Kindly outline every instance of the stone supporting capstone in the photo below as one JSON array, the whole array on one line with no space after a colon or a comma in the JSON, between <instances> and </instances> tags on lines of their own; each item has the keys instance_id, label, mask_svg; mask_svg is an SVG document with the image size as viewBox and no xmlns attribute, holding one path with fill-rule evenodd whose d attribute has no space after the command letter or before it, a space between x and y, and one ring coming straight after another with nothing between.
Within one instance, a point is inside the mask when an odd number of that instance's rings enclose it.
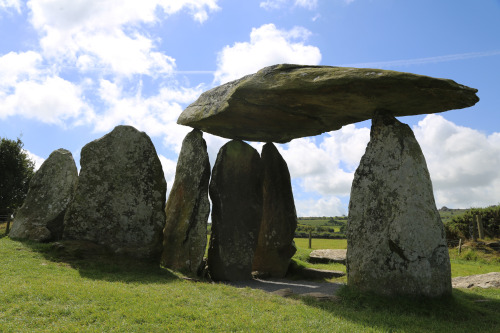
<instances>
[{"instance_id":1,"label":"stone supporting capstone","mask_svg":"<svg viewBox=\"0 0 500 333\"><path fill-rule=\"evenodd\" d=\"M197 273L203 260L207 241L207 223L210 210L210 205L208 197L208 188L210 176L210 166L206 143L201 131L194 129L184 139L177 163L175 178L166 206L166 222L164 230L163 251L161 259L161 264L168 268L193 274Z\"/></svg>"},{"instance_id":2,"label":"stone supporting capstone","mask_svg":"<svg viewBox=\"0 0 500 333\"><path fill-rule=\"evenodd\" d=\"M263 213L258 242L253 262L253 270L268 274L273 277L283 277L286 275L290 260L296 251L293 241L297 223L297 219L289 171L286 163L272 142L264 145L261 153L264 172L263 185Z\"/></svg>"},{"instance_id":3,"label":"stone supporting capstone","mask_svg":"<svg viewBox=\"0 0 500 333\"><path fill-rule=\"evenodd\" d=\"M16 214L9 237L19 239L27 239L40 242L58 240L62 237L64 215L73 197L78 179L78 172L72 154L68 150L62 149L58 149L51 153L38 170L31 180L28 193L23 205Z\"/></svg>"},{"instance_id":4,"label":"stone supporting capstone","mask_svg":"<svg viewBox=\"0 0 500 333\"><path fill-rule=\"evenodd\" d=\"M401 123L388 113L380 111L375 113L372 122L371 139L354 177L351 191L347 232L348 243L347 252L347 263L348 285L359 289L387 295L410 295L436 297L451 294L450 263L443 225L435 204L430 177L422 151L409 126Z\"/></svg>"},{"instance_id":5,"label":"stone supporting capstone","mask_svg":"<svg viewBox=\"0 0 500 333\"><path fill-rule=\"evenodd\" d=\"M165 222L165 207L166 183L161 163L151 140L146 134L130 126L117 126L113 131L83 147L81 154L81 168L79 180L74 199L69 207L64 220L65 228L62 239L88 241L102 245L118 254L159 261L162 249L162 232Z\"/></svg>"},{"instance_id":6,"label":"stone supporting capstone","mask_svg":"<svg viewBox=\"0 0 500 333\"><path fill-rule=\"evenodd\" d=\"M251 279L252 263L258 239L260 223L262 218L262 163L258 152L249 145L241 141L233 140L224 145L219 152L212 173L209 189L210 196L212 203L212 231L208 253L208 268L211 278L218 281L229 280L227 281Z\"/></svg>"}]
</instances>

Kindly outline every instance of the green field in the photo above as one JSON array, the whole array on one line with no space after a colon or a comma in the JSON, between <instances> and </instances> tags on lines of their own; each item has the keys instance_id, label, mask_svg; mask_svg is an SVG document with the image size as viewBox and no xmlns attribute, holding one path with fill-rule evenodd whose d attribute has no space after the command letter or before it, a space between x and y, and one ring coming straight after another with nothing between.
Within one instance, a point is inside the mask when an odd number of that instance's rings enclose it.
<instances>
[{"instance_id":1,"label":"green field","mask_svg":"<svg viewBox=\"0 0 500 333\"><path fill-rule=\"evenodd\" d=\"M4 236L0 225L0 332L230 332L500 332L500 290L454 290L452 298L429 300L425 299L389 298L359 293L348 288L341 289L338 301L318 301L311 298L284 298L249 288L240 289L226 285L190 281L183 279L181 275L154 264L107 256L89 256L78 253L69 256L56 250L49 244L13 241ZM452 263L460 273L469 270L500 270L498 265L480 261L472 262L455 258ZM345 243L320 240L313 240L313 247L345 247ZM304 255L310 250L304 247L303 240L297 240L298 251Z\"/></svg>"}]
</instances>

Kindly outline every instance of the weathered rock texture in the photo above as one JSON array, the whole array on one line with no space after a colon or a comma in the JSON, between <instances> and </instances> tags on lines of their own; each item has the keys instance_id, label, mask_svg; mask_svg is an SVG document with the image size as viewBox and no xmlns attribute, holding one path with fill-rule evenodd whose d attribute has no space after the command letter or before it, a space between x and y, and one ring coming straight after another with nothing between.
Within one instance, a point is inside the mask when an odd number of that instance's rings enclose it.
<instances>
[{"instance_id":1,"label":"weathered rock texture","mask_svg":"<svg viewBox=\"0 0 500 333\"><path fill-rule=\"evenodd\" d=\"M262 218L262 163L258 152L249 145L241 141L230 141L220 149L213 170L209 190L212 206L212 231L208 253L208 267L210 275L214 280L225 280L229 281L251 279L252 263L259 234L260 223Z\"/></svg>"},{"instance_id":2,"label":"weathered rock texture","mask_svg":"<svg viewBox=\"0 0 500 333\"><path fill-rule=\"evenodd\" d=\"M253 263L253 270L268 273L273 277L285 277L291 258L296 251L293 240L297 223L297 219L289 171L286 163L276 148L273 143L266 143L262 150L262 160L264 173L263 184L263 212L258 242Z\"/></svg>"},{"instance_id":3,"label":"weathered rock texture","mask_svg":"<svg viewBox=\"0 0 500 333\"><path fill-rule=\"evenodd\" d=\"M210 205L208 197L208 187L210 176L210 164L206 144L201 131L193 130L184 139L177 163L175 179L166 206L166 222L164 230L163 251L161 262L164 266L172 269L196 274L202 262L206 247L207 239L207 223L210 210Z\"/></svg>"},{"instance_id":4,"label":"weathered rock texture","mask_svg":"<svg viewBox=\"0 0 500 333\"><path fill-rule=\"evenodd\" d=\"M500 288L500 272L492 272L485 274L468 276L456 277L452 279L453 288L475 288L473 287L482 288Z\"/></svg>"},{"instance_id":5,"label":"weathered rock texture","mask_svg":"<svg viewBox=\"0 0 500 333\"><path fill-rule=\"evenodd\" d=\"M347 263L348 285L382 294L424 295L434 297L451 293L451 280L450 265L443 224L435 205L431 181L423 154L409 126L401 123L393 117L378 111L373 118L370 142L355 174L351 192L347 233L348 246L347 251Z\"/></svg>"},{"instance_id":6,"label":"weathered rock texture","mask_svg":"<svg viewBox=\"0 0 500 333\"><path fill-rule=\"evenodd\" d=\"M23 239L27 239L40 242L57 240L62 237L64 215L73 197L78 179L78 172L73 158L71 153L64 149L58 149L50 154L32 178L27 196L23 205L19 210L13 222L13 225L9 235L12 238Z\"/></svg>"},{"instance_id":7,"label":"weathered rock texture","mask_svg":"<svg viewBox=\"0 0 500 333\"><path fill-rule=\"evenodd\" d=\"M342 249L319 249L311 252L309 256L309 262L314 263L337 263L346 264L346 250Z\"/></svg>"},{"instance_id":8,"label":"weathered rock texture","mask_svg":"<svg viewBox=\"0 0 500 333\"><path fill-rule=\"evenodd\" d=\"M64 239L91 241L104 246L117 253L142 258L159 259L162 248L162 232L165 222L165 206L166 184L161 164L153 144L147 135L129 126L117 126L114 130L103 137L84 146L81 152L81 171L75 197L66 214L65 221Z\"/></svg>"},{"instance_id":9,"label":"weathered rock texture","mask_svg":"<svg viewBox=\"0 0 500 333\"><path fill-rule=\"evenodd\" d=\"M476 94L477 90L458 84L451 80L439 79L420 75L377 69L367 69L321 66L275 65L263 69L256 73L214 88L204 93L181 114L178 120L179 124L193 127L220 136L233 139L268 142L286 142L298 137L313 136L327 131L338 130L344 125L370 119L377 108L391 110L395 116L401 116L433 113L472 106L479 100Z\"/></svg>"}]
</instances>

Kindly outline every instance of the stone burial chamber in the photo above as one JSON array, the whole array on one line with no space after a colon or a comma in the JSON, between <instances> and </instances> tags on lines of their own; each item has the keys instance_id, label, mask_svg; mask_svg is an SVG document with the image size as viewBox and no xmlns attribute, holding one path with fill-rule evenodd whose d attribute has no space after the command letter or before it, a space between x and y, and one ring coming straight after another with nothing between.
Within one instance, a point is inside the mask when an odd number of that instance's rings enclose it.
<instances>
[{"instance_id":1,"label":"stone burial chamber","mask_svg":"<svg viewBox=\"0 0 500 333\"><path fill-rule=\"evenodd\" d=\"M424 156L410 128L394 117L434 113L470 107L479 101L476 90L450 80L387 70L281 64L264 68L256 73L206 91L179 115L177 123L233 140L220 149L210 183L210 195L213 204L212 219L212 235L208 256L208 270L215 280L248 279L252 269L268 271L271 275L283 276L293 252L293 232L296 226L296 217L288 170L272 142L284 143L294 139L340 129L344 125L372 119L371 140L355 174L349 207L347 264L348 284L354 287L387 295L408 295L439 296L451 293L451 273L443 226L436 209L431 183ZM262 157L242 140L265 142Z\"/></svg>"}]
</instances>

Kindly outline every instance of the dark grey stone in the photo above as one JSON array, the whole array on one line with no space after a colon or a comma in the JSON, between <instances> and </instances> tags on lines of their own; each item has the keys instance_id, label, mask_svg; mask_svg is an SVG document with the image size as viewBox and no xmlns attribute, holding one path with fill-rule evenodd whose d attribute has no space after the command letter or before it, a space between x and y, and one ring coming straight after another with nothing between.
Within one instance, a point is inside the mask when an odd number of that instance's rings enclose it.
<instances>
[{"instance_id":1,"label":"dark grey stone","mask_svg":"<svg viewBox=\"0 0 500 333\"><path fill-rule=\"evenodd\" d=\"M236 280L251 279L252 263L259 233L259 229L262 216L262 163L258 152L249 145L241 141L230 141L220 149L213 170L209 189L210 197L212 201L212 231L208 253L208 267L210 275L214 280Z\"/></svg>"},{"instance_id":2,"label":"dark grey stone","mask_svg":"<svg viewBox=\"0 0 500 333\"><path fill-rule=\"evenodd\" d=\"M263 212L258 243L255 254L253 264L253 270L270 274L273 277L285 277L291 258L295 253L296 249L293 242L295 231L297 224L297 218L289 171L286 163L276 148L273 143L266 143L262 150L262 161L264 170L263 187Z\"/></svg>"},{"instance_id":3,"label":"dark grey stone","mask_svg":"<svg viewBox=\"0 0 500 333\"><path fill-rule=\"evenodd\" d=\"M206 247L207 239L207 223L210 210L210 205L208 197L208 188L210 176L210 166L207 148L202 132L198 130L193 130L184 139L178 159L175 178L166 206L166 222L164 230L163 252L161 262L165 267L193 274L197 273L202 262Z\"/></svg>"}]
</instances>

